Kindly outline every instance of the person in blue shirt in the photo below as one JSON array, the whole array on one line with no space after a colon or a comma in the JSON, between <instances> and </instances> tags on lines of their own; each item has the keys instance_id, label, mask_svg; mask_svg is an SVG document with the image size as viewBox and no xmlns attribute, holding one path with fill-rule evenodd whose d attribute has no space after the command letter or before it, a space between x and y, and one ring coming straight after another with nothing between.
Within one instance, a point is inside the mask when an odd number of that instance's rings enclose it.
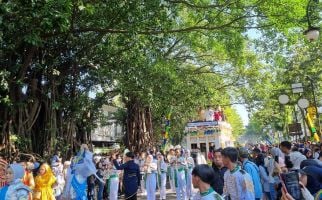
<instances>
[{"instance_id":1,"label":"person in blue shirt","mask_svg":"<svg viewBox=\"0 0 322 200\"><path fill-rule=\"evenodd\" d=\"M242 147L242 148L239 149L239 156L240 160L242 163L242 167L252 178L255 191L255 198L256 200L260 200L261 199L263 194L262 191L262 186L260 176L260 171L257 165L254 163L248 160L248 158L249 154L247 149Z\"/></svg>"},{"instance_id":2,"label":"person in blue shirt","mask_svg":"<svg viewBox=\"0 0 322 200\"><path fill-rule=\"evenodd\" d=\"M252 162L249 160L248 159L249 154L247 149L242 147L243 148L239 148L239 158L242 163L242 168L252 177L255 191L255 198L256 200L260 200L262 198L263 194L261 181L259 172L260 173L259 169L256 164Z\"/></svg>"},{"instance_id":3,"label":"person in blue shirt","mask_svg":"<svg viewBox=\"0 0 322 200\"><path fill-rule=\"evenodd\" d=\"M123 181L125 197L125 199L130 200L136 200L137 198L137 191L140 185L140 170L139 165L134 162L134 154L131 152L127 152L125 155L124 160L124 164L119 164L116 159L116 154L112 154L113 163L116 169L119 170L124 170Z\"/></svg>"},{"instance_id":4,"label":"person in blue shirt","mask_svg":"<svg viewBox=\"0 0 322 200\"><path fill-rule=\"evenodd\" d=\"M263 186L263 188L265 195L268 200L273 200L271 196L270 189L270 180L267 168L265 167L264 162L265 157L264 156L261 152L260 155L259 153L255 159L255 162L259 169L260 173L261 182Z\"/></svg>"}]
</instances>

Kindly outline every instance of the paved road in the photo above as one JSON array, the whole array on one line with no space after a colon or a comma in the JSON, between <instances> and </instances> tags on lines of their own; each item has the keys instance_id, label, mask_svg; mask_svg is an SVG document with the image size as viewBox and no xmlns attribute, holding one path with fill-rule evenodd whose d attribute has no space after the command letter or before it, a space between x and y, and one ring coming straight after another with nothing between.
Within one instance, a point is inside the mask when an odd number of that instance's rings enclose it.
<instances>
[{"instance_id":1,"label":"paved road","mask_svg":"<svg viewBox=\"0 0 322 200\"><path fill-rule=\"evenodd\" d=\"M170 190L172 189L168 189L166 192L166 199L169 200L174 200L176 199L176 195L175 193ZM141 194L138 195L138 200L146 200L147 198L147 197ZM159 200L160 199L159 192L158 190L156 193L156 200Z\"/></svg>"},{"instance_id":2,"label":"paved road","mask_svg":"<svg viewBox=\"0 0 322 200\"><path fill-rule=\"evenodd\" d=\"M166 194L166 200L176 200L176 193L171 191L171 189L167 189ZM147 199L146 195L142 195L142 193L139 193L137 197L139 197L136 199L141 200L145 200ZM159 192L158 190L156 193L156 200L159 200L160 199ZM122 195L123 196L119 197L120 200L124 200L124 196ZM195 194L198 191L194 189Z\"/></svg>"}]
</instances>

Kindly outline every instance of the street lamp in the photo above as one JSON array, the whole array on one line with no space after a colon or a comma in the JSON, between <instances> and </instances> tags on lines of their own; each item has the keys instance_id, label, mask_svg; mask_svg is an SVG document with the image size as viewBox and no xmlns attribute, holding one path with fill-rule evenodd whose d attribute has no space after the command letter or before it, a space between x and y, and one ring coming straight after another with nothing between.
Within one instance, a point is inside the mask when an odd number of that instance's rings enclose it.
<instances>
[{"instance_id":1,"label":"street lamp","mask_svg":"<svg viewBox=\"0 0 322 200\"><path fill-rule=\"evenodd\" d=\"M308 30L304 31L304 34L309 41L314 41L318 39L319 35L319 28L315 27L309 27Z\"/></svg>"},{"instance_id":2,"label":"street lamp","mask_svg":"<svg viewBox=\"0 0 322 200\"><path fill-rule=\"evenodd\" d=\"M289 96L285 94L281 94L283 95L280 95L278 99L279 101L282 105L286 105L290 100Z\"/></svg>"},{"instance_id":3,"label":"street lamp","mask_svg":"<svg viewBox=\"0 0 322 200\"><path fill-rule=\"evenodd\" d=\"M305 138L306 142L308 137L307 135L307 131L305 125L305 119L304 110L309 107L310 104L308 100L304 98L300 98L297 103L297 104L300 109L302 115L303 121L304 130ZM293 94L302 93L304 92L304 88L302 83L293 83L291 86L292 92ZM289 103L290 102L290 98L288 95L284 94L283 94L278 97L279 102L283 105L285 105ZM299 127L293 125L298 124L300 128L300 126L298 123L295 107L294 108L296 124L292 124L292 127ZM297 131L299 130L295 130L297 135Z\"/></svg>"},{"instance_id":4,"label":"street lamp","mask_svg":"<svg viewBox=\"0 0 322 200\"><path fill-rule=\"evenodd\" d=\"M307 99L299 99L298 102L298 106L303 109L304 109L308 108L310 103L309 102Z\"/></svg>"},{"instance_id":5,"label":"street lamp","mask_svg":"<svg viewBox=\"0 0 322 200\"><path fill-rule=\"evenodd\" d=\"M304 30L304 34L309 41L314 41L318 39L319 35L320 28L312 26L311 20L310 18L310 14L312 3L311 3L312 1L316 3L319 3L319 0L309 0L307 6L306 11L306 15L308 26L308 28L305 32Z\"/></svg>"}]
</instances>

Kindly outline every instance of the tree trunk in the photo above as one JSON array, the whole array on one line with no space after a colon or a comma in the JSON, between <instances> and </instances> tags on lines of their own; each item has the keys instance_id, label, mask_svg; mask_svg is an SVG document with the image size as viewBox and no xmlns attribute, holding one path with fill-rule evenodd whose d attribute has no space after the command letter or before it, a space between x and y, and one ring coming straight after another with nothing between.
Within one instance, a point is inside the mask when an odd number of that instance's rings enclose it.
<instances>
[{"instance_id":1,"label":"tree trunk","mask_svg":"<svg viewBox=\"0 0 322 200\"><path fill-rule=\"evenodd\" d=\"M152 123L152 119L151 110L149 106L146 106L141 103L139 99L131 97L127 103L127 112L128 112L127 116L126 145L128 149L135 152L135 151L139 151L146 150L146 148L150 148L152 147L154 143Z\"/></svg>"}]
</instances>

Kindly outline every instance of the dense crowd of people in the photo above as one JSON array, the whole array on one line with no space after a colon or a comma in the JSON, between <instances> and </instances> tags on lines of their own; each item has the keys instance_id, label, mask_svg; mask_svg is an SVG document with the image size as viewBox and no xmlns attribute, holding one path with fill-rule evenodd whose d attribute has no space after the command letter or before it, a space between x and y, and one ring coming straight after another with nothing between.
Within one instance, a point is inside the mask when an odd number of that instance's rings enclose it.
<instances>
[{"instance_id":1,"label":"dense crowd of people","mask_svg":"<svg viewBox=\"0 0 322 200\"><path fill-rule=\"evenodd\" d=\"M165 153L156 150L133 153L126 149L123 153L115 149L109 155L94 155L86 145L82 145L80 151L72 158L63 162L59 151L47 163L39 163L35 161L7 163L4 157L0 158L0 200L52 200L73 199L77 200L92 199L102 200L106 199L115 200L120 198L131 199L137 199L138 194L148 200L154 200L158 190L160 200L167 199L166 191L167 187L175 193L177 200L198 199L206 200L211 199L220 200L224 199L239 200L265 199L269 200L278 199L290 200L295 199L303 199L307 200L322 199L322 144L304 144L285 141L276 146L258 145L236 148L232 147L220 148L212 148L207 156L212 165L203 163L192 157L190 150L182 148L178 145L169 147Z\"/></svg>"}]
</instances>

